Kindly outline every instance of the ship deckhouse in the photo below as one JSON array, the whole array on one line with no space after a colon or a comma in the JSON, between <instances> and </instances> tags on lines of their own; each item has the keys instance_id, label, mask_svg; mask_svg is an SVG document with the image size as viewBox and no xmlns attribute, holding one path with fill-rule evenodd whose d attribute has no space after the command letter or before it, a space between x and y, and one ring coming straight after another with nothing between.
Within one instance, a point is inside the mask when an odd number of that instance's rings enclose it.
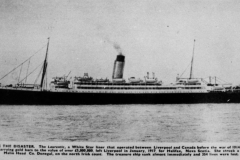
<instances>
[{"instance_id":1,"label":"ship deckhouse","mask_svg":"<svg viewBox=\"0 0 240 160\"><path fill-rule=\"evenodd\" d=\"M86 93L84 92L99 93L199 93L208 92L212 90L212 86L208 86L206 81L202 79L178 79L177 83L167 85L163 85L161 81L157 81L153 83L153 81L149 82L150 81L144 81L137 79L133 81L133 77L130 78L128 82L125 82L117 83L114 81L108 81L110 80L103 81L95 80L92 78L88 78L85 74L84 79L80 78L75 78L75 80L71 82L68 83L68 87L67 89L72 91L75 92L81 92ZM63 83L51 83L55 85L55 86L51 88L51 90L62 89L61 91L65 91L63 90L67 88L61 87ZM156 80L156 78L153 79Z\"/></svg>"}]
</instances>

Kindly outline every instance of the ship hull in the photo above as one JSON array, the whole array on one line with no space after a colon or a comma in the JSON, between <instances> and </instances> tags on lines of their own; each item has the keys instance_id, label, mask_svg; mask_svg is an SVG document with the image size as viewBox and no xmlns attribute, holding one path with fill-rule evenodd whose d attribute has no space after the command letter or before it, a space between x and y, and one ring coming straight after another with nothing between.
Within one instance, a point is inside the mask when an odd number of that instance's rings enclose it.
<instances>
[{"instance_id":1,"label":"ship hull","mask_svg":"<svg viewBox=\"0 0 240 160\"><path fill-rule=\"evenodd\" d=\"M143 93L139 94L133 93L90 93L68 92L64 92L42 91L16 90L10 89L0 89L0 104L19 105L68 105L91 104L170 104L193 103L240 103L240 92L229 92L207 93Z\"/></svg>"}]
</instances>

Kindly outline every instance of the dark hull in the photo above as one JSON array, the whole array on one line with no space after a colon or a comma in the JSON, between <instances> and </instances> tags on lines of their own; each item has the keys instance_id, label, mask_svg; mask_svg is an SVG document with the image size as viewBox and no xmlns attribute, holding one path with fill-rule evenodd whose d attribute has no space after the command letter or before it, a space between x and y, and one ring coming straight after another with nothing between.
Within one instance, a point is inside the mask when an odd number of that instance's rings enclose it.
<instances>
[{"instance_id":1,"label":"dark hull","mask_svg":"<svg viewBox=\"0 0 240 160\"><path fill-rule=\"evenodd\" d=\"M36 91L16 90L0 89L0 104L9 104L22 105L26 104L31 105L67 105L90 104L169 104L192 103L240 103L240 93L235 92L205 93L164 93L158 94L154 93L148 94L137 94L131 93L127 94L115 93L89 93L67 92L58 92L42 91L44 92Z\"/></svg>"}]
</instances>

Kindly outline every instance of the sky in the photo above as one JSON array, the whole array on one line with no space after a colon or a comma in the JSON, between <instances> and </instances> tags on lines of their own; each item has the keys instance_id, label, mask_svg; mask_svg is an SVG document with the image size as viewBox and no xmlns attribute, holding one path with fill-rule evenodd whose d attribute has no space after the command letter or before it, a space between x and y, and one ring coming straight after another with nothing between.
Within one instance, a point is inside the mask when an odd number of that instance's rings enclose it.
<instances>
[{"instance_id":1,"label":"sky","mask_svg":"<svg viewBox=\"0 0 240 160\"><path fill-rule=\"evenodd\" d=\"M48 82L53 77L67 75L71 71L69 77L80 76L87 73L94 78L107 78L111 79L114 62L118 53L113 47L114 43L119 45L125 57L125 61L124 78L134 77L143 79L147 72L154 73L157 78L167 84L175 82L177 74L181 75L184 71L183 77L189 77L190 71L189 65L192 59L194 38L196 40L194 54L193 77L198 78L206 78L210 76L215 76L227 82L240 85L240 1L236 0L221 0L217 1L213 0L150 0L63 0L0 0L0 7L0 77L2 77L39 50L41 50L31 59L28 74L36 67L43 62L46 51L47 38L50 37L48 64ZM3 83L16 83L20 74L20 79L24 78L27 73L28 63L26 63L13 72L0 81ZM39 73L41 67L28 78L28 83L34 82Z\"/></svg>"}]
</instances>

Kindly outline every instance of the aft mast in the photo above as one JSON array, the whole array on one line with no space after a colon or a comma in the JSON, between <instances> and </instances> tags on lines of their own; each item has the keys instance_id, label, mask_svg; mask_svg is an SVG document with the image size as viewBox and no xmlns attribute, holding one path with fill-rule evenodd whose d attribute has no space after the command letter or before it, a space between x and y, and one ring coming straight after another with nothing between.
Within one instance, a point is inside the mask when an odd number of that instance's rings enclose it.
<instances>
[{"instance_id":1,"label":"aft mast","mask_svg":"<svg viewBox=\"0 0 240 160\"><path fill-rule=\"evenodd\" d=\"M195 41L197 40L194 39L193 52L191 63L190 77L189 79L192 79L193 75L193 72L192 74L193 70L193 67L194 55Z\"/></svg>"},{"instance_id":2,"label":"aft mast","mask_svg":"<svg viewBox=\"0 0 240 160\"><path fill-rule=\"evenodd\" d=\"M42 91L44 88L44 86L43 85L46 73L47 69L48 61L47 63L48 51L50 38L49 36L48 41L47 47L46 54L43 66L43 70L42 75L41 82L40 86Z\"/></svg>"}]
</instances>

